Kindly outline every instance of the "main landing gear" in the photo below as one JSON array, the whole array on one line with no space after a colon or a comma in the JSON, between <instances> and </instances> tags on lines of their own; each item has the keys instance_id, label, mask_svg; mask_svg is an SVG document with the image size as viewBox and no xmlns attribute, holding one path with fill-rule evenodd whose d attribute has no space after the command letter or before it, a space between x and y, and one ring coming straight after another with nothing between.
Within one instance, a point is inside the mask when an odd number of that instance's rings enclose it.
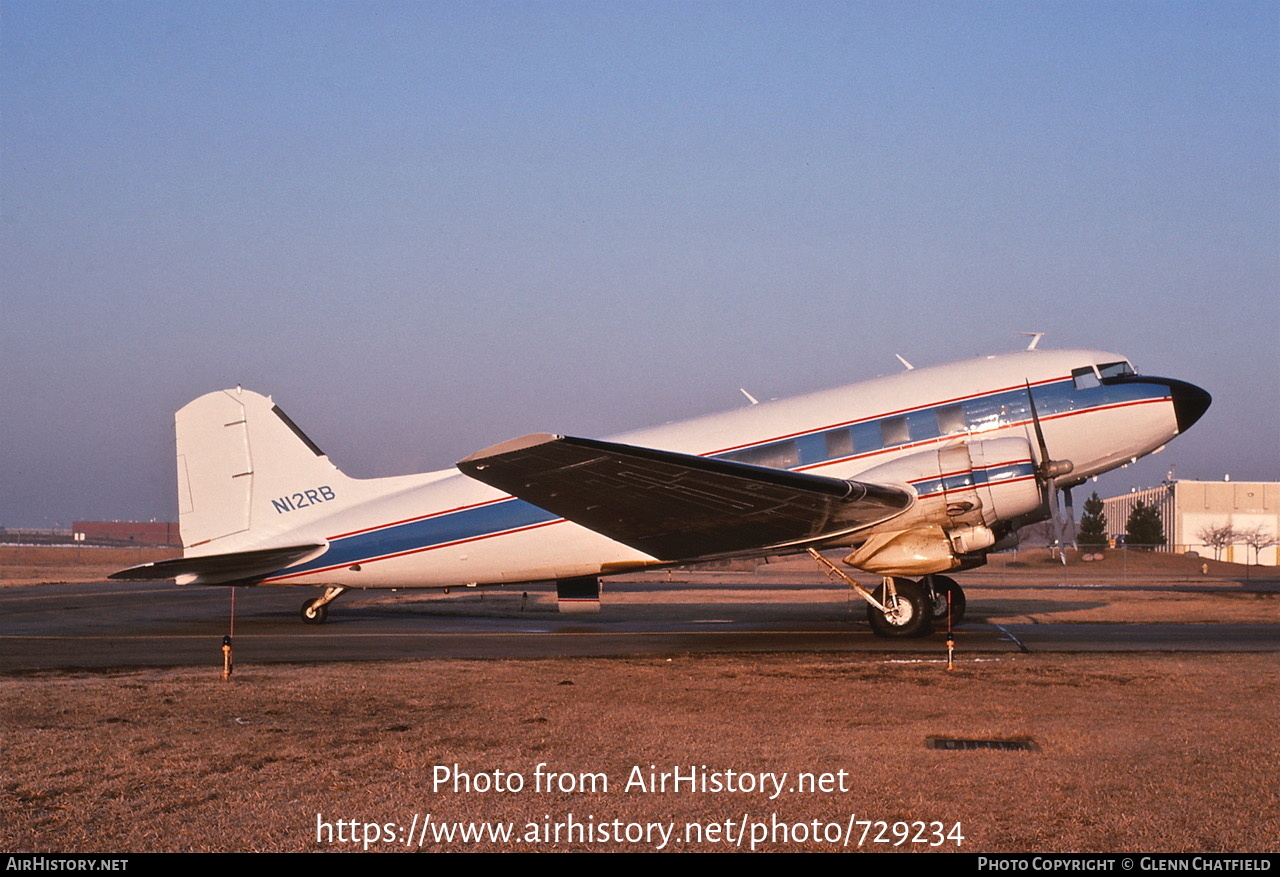
<instances>
[{"instance_id":1,"label":"main landing gear","mask_svg":"<svg viewBox=\"0 0 1280 877\"><path fill-rule=\"evenodd\" d=\"M843 580L866 601L868 621L875 635L891 638L925 637L932 632L934 623L946 626L949 612L952 626L963 621L966 603L963 590L952 578L941 575L926 575L917 582L907 578L885 576L882 585L873 592L860 585L814 549L805 549L831 576Z\"/></svg>"},{"instance_id":2,"label":"main landing gear","mask_svg":"<svg viewBox=\"0 0 1280 877\"><path fill-rule=\"evenodd\" d=\"M955 580L947 576L934 574L923 577L920 582L930 603L932 617L934 622L946 626L949 611L952 626L962 623L965 615L966 599L963 590Z\"/></svg>"},{"instance_id":3,"label":"main landing gear","mask_svg":"<svg viewBox=\"0 0 1280 877\"><path fill-rule=\"evenodd\" d=\"M300 612L301 620L306 624L317 625L322 624L327 620L328 604L345 592L348 588L336 585L328 587L321 597L310 599L303 603Z\"/></svg>"},{"instance_id":4,"label":"main landing gear","mask_svg":"<svg viewBox=\"0 0 1280 877\"><path fill-rule=\"evenodd\" d=\"M932 632L932 604L926 597L924 589L917 583L905 578L894 578L886 577L885 582L872 593L880 608L868 601L867 618L874 633L880 637L904 638L925 636Z\"/></svg>"}]
</instances>

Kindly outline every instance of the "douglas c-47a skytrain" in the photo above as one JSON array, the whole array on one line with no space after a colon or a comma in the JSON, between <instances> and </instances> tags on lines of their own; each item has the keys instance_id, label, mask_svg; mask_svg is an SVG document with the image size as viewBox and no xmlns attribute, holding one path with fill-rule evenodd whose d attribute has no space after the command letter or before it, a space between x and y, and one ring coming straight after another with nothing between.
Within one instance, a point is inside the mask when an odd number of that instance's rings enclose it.
<instances>
[{"instance_id":1,"label":"douglas c-47a skytrain","mask_svg":"<svg viewBox=\"0 0 1280 877\"><path fill-rule=\"evenodd\" d=\"M871 627L882 636L914 636L929 633L934 617L963 614L963 591L944 573L981 566L989 553L1015 545L1017 528L1052 517L1058 492L1158 449L1195 423L1210 405L1210 394L1184 381L1138 375L1124 357L1104 352L1028 350L899 374L601 440L533 434L478 451L446 471L368 480L348 478L267 397L237 388L203 395L176 413L180 527L185 555L115 573L117 579L176 579L180 584L311 585L326 589L302 607L304 622L323 623L329 603L350 588L436 588L555 580L562 599L599 597L599 576L698 560L805 552L838 573L819 550L846 549L845 564L884 577L874 592L844 578L866 600Z\"/></svg>"}]
</instances>

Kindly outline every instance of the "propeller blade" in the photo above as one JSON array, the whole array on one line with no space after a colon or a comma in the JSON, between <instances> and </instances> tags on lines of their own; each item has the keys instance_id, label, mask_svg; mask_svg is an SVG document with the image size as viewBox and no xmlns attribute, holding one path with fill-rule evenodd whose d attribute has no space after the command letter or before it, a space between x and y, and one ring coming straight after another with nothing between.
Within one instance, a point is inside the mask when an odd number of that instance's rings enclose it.
<instances>
[{"instance_id":1,"label":"propeller blade","mask_svg":"<svg viewBox=\"0 0 1280 877\"><path fill-rule=\"evenodd\" d=\"M1028 398L1032 422L1040 454L1040 460L1038 468L1047 464L1050 460L1046 442L1040 422L1032 391L1028 379L1024 379Z\"/></svg>"},{"instance_id":2,"label":"propeller blade","mask_svg":"<svg viewBox=\"0 0 1280 877\"><path fill-rule=\"evenodd\" d=\"M1070 460L1051 460L1029 380L1024 378L1039 457L1036 463L1036 478L1041 490L1042 501L1055 525L1055 534L1060 561L1065 565L1066 561L1064 527L1059 505L1057 488L1055 478L1068 474L1075 468ZM1068 488L1067 503L1070 508L1070 496Z\"/></svg>"},{"instance_id":3,"label":"propeller blade","mask_svg":"<svg viewBox=\"0 0 1280 877\"><path fill-rule=\"evenodd\" d=\"M1065 523L1067 530L1067 538L1064 538L1064 543L1069 545L1073 548L1077 548L1076 535L1076 522L1073 505L1072 494L1072 486L1069 485L1062 488L1066 511Z\"/></svg>"},{"instance_id":4,"label":"propeller blade","mask_svg":"<svg viewBox=\"0 0 1280 877\"><path fill-rule=\"evenodd\" d=\"M1054 479L1060 476L1069 474L1075 467L1070 460L1051 460L1031 388L1028 380L1024 379L1026 386L1033 428L1035 433L1039 454L1039 460L1036 467L1038 477L1045 483L1052 486Z\"/></svg>"}]
</instances>

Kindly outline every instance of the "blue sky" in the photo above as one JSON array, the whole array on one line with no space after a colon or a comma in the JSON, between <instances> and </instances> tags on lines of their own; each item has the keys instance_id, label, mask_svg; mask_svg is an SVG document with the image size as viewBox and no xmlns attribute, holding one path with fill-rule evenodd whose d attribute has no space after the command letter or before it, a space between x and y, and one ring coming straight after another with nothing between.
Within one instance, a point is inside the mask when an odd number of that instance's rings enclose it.
<instances>
[{"instance_id":1,"label":"blue sky","mask_svg":"<svg viewBox=\"0 0 1280 877\"><path fill-rule=\"evenodd\" d=\"M271 395L350 475L375 476L438 468L501 439L539 430L598 436L741 405L740 385L766 399L896 371L895 352L920 365L1023 347L1017 331L1045 331L1044 347L1095 347L1127 354L1142 371L1195 381L1216 397L1203 422L1157 457L1101 479L1103 494L1156 483L1173 463L1182 478L1280 479L1280 8L1273 3L708 3L64 3L0 1L0 527L51 526L77 519L174 519L172 412L194 396L237 383Z\"/></svg>"}]
</instances>

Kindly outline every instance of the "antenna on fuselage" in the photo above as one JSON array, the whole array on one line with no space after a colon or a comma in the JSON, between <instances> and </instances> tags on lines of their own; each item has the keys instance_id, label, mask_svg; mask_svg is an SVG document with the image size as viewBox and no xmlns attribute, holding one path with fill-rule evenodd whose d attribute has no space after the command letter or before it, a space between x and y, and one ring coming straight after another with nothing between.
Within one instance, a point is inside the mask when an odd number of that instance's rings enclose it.
<instances>
[{"instance_id":1,"label":"antenna on fuselage","mask_svg":"<svg viewBox=\"0 0 1280 877\"><path fill-rule=\"evenodd\" d=\"M1028 350L1035 350L1040 340L1045 334L1044 332L1018 332L1014 334L1030 337L1032 339L1025 349Z\"/></svg>"},{"instance_id":2,"label":"antenna on fuselage","mask_svg":"<svg viewBox=\"0 0 1280 877\"><path fill-rule=\"evenodd\" d=\"M743 388L740 388L740 392L748 399L751 405L758 405L759 401Z\"/></svg>"},{"instance_id":3,"label":"antenna on fuselage","mask_svg":"<svg viewBox=\"0 0 1280 877\"><path fill-rule=\"evenodd\" d=\"M915 367L904 358L900 355L895 353L895 357L900 361L907 370L913 370Z\"/></svg>"}]
</instances>

